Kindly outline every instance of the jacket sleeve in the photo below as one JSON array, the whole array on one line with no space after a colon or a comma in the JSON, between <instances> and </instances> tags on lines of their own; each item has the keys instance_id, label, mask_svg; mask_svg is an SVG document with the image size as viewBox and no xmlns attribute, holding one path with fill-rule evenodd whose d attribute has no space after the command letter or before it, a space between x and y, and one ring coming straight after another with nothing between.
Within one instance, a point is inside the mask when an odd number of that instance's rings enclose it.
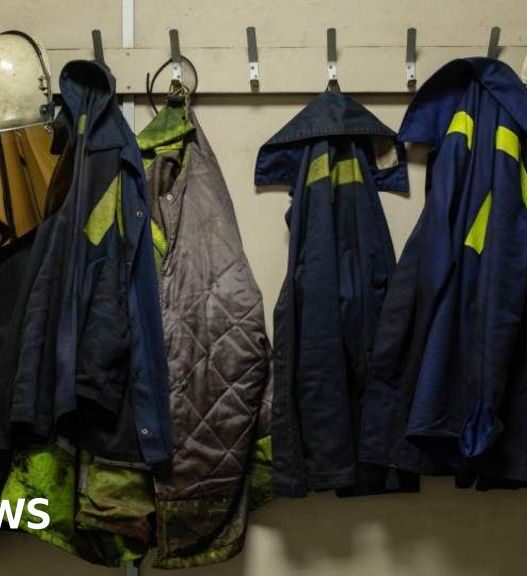
<instances>
[{"instance_id":1,"label":"jacket sleeve","mask_svg":"<svg viewBox=\"0 0 527 576\"><path fill-rule=\"evenodd\" d=\"M473 336L473 349L470 360L470 383L475 392L475 399L462 433L461 448L466 457L474 457L484 454L492 445L501 432L504 425L498 414L508 382L514 347L524 314L525 296L527 289L527 210L524 199L527 193L527 184L525 152L518 160L498 150L495 159L494 187L484 249L481 254L481 266L476 299L475 321Z\"/></svg>"}]
</instances>

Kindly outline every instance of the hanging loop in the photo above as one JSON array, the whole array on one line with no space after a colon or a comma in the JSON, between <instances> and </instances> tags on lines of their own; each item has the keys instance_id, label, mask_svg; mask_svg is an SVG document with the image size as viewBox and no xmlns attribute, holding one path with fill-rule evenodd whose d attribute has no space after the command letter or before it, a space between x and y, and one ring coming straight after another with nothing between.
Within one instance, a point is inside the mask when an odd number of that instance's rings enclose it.
<instances>
[{"instance_id":1,"label":"hanging loop","mask_svg":"<svg viewBox=\"0 0 527 576\"><path fill-rule=\"evenodd\" d=\"M146 79L146 91L149 102L156 115L158 111L154 101L154 85L159 76L168 66L172 66L172 72L174 77L174 62L179 63L181 68L179 75L176 69L176 78L172 78L167 96L167 102L172 103L178 102L183 98L188 103L190 96L197 90L198 84L198 75L196 69L190 60L184 56L179 51L179 39L170 33L171 39L171 57L159 66L153 75L147 72ZM185 83L183 83L183 76L185 77ZM183 74L183 68L186 72ZM179 81L177 75L181 78Z\"/></svg>"},{"instance_id":2,"label":"hanging loop","mask_svg":"<svg viewBox=\"0 0 527 576\"><path fill-rule=\"evenodd\" d=\"M407 31L406 58L406 72L407 86L410 88L414 88L416 85L416 28L409 28Z\"/></svg>"}]
</instances>

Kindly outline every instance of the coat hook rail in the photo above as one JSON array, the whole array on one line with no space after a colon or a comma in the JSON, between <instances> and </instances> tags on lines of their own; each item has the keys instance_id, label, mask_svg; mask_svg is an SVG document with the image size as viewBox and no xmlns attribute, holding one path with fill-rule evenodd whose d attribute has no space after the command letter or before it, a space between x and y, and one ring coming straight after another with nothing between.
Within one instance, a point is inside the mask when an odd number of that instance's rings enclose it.
<instances>
[{"instance_id":1,"label":"coat hook rail","mask_svg":"<svg viewBox=\"0 0 527 576\"><path fill-rule=\"evenodd\" d=\"M258 94L314 94L325 88L336 89L338 84L347 91L358 93L406 93L412 91L414 78L418 87L437 69L452 59L470 57L482 51L481 42L468 43L462 46L422 45L422 33L417 47L417 29L415 33L415 51L413 29L405 27L400 30L402 41L382 47L377 45L359 46L347 37L345 47L337 46L335 29L329 29L328 44L322 48L319 43L302 46L287 46L283 40L276 46L262 47L262 39L259 35L255 54L248 61L248 42L243 38L242 45L224 46L216 48L212 59L210 46L191 46L184 49L181 29L178 30L182 54L178 50L178 44L172 32L172 41L169 45L169 25L166 30L165 42L160 39L158 47L108 46L108 39L98 37L103 30L88 30L88 47L81 49L72 47L49 49L53 93L58 94L60 71L66 61L81 57L103 61L109 66L117 80L117 94L146 94L145 79L147 72L157 69L162 62L168 62L156 87L155 94L166 94L166 84L174 77L192 89L192 70L185 57L189 58L200 71L201 80L200 93L207 94L251 93L255 91L248 80L259 80ZM498 58L509 65L520 75L527 48L519 42L505 44L502 35L498 43ZM263 57L270 72L263 85L261 78L261 62ZM491 30L489 25L483 53L486 57ZM312 67L317 61L321 64L320 74ZM322 30L324 44L328 30L325 26ZM491 45L490 56L497 53ZM494 47L497 33L493 33Z\"/></svg>"}]
</instances>

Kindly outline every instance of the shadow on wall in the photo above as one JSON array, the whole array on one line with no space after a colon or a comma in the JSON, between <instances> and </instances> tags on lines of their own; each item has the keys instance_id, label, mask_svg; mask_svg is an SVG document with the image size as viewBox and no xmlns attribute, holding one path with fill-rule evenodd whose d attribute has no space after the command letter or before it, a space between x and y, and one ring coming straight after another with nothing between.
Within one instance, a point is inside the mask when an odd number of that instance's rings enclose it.
<instances>
[{"instance_id":1,"label":"shadow on wall","mask_svg":"<svg viewBox=\"0 0 527 576\"><path fill-rule=\"evenodd\" d=\"M496 491L485 493L456 489L451 479L426 479L421 494L393 495L339 499L332 493L318 494L299 500L278 500L253 516L246 546L242 555L221 565L177 571L178 576L289 576L294 575L335 576L519 576L525 573L527 542L527 491ZM162 572L145 567L141 574L161 576Z\"/></svg>"},{"instance_id":2,"label":"shadow on wall","mask_svg":"<svg viewBox=\"0 0 527 576\"><path fill-rule=\"evenodd\" d=\"M451 576L455 574L507 576L524 572L524 544L527 525L527 493L513 493L493 492L487 494L458 490L449 479L431 479L424 483L422 494L389 495L341 500L330 494L319 495L301 504L295 512L293 503L288 503L289 514L278 506L268 512L266 518L277 520L268 524L281 532L284 539L284 553L291 567L299 567L303 571L311 564L316 566L317 558L326 559L328 565L334 562L337 574L338 567L357 568L356 574L423 576L427 574Z\"/></svg>"}]
</instances>

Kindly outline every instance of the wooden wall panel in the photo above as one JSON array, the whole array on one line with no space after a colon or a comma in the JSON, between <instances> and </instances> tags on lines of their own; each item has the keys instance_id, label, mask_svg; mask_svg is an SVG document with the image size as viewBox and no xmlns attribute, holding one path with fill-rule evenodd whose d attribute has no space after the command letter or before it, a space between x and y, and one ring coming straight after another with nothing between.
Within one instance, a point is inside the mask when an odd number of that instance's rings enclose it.
<instances>
[{"instance_id":1,"label":"wooden wall panel","mask_svg":"<svg viewBox=\"0 0 527 576\"><path fill-rule=\"evenodd\" d=\"M97 28L102 29L105 45L116 47L121 46L121 0L2 0L0 6L0 30L18 29L26 32L42 42L48 49L55 48L78 48L91 46L91 30Z\"/></svg>"},{"instance_id":2,"label":"wooden wall panel","mask_svg":"<svg viewBox=\"0 0 527 576\"><path fill-rule=\"evenodd\" d=\"M183 47L243 47L246 43L245 26L255 26L261 46L325 46L325 28L337 26L339 42L347 46L400 46L406 43L406 27L415 26L418 30L418 43L423 46L460 46L487 45L490 28L494 25L502 26L503 42L508 45L527 45L527 13L524 0L440 0L236 0L136 0L136 43L142 47L159 47L170 27L179 28Z\"/></svg>"}]
</instances>

